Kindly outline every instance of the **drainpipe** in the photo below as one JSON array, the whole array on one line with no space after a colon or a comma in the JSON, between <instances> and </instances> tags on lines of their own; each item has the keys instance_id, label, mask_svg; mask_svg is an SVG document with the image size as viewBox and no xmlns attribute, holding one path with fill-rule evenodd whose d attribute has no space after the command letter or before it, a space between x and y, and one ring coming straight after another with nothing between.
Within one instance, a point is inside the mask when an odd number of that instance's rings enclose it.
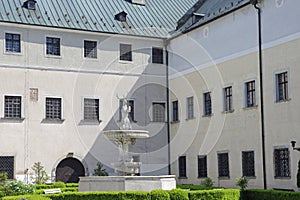
<instances>
[{"instance_id":1,"label":"drainpipe","mask_svg":"<svg viewBox=\"0 0 300 200\"><path fill-rule=\"evenodd\" d=\"M166 68L166 99L167 119L167 136L168 154L168 174L171 175L171 162L170 145L170 117L169 94L169 64L168 55L169 53L167 48L168 48L169 41L168 43L167 39L164 43L165 52Z\"/></svg>"},{"instance_id":2,"label":"drainpipe","mask_svg":"<svg viewBox=\"0 0 300 200\"><path fill-rule=\"evenodd\" d=\"M261 9L258 5L259 1L257 0L252 0L251 2L256 10L257 10L258 18L258 36L259 56L259 78L260 86L259 84L260 90L260 99L261 107L260 105L261 123L261 127L262 147L262 153L263 171L263 183L264 189L267 189L267 185L266 168L266 157L265 133L264 114L264 107L263 88L263 72L262 53L262 35L261 16Z\"/></svg>"}]
</instances>

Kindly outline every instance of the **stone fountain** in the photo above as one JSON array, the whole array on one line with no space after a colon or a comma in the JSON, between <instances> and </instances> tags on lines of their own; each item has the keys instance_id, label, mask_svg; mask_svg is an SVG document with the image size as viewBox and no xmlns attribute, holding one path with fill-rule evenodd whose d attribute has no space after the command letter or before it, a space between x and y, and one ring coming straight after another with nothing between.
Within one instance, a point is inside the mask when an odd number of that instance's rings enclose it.
<instances>
[{"instance_id":1,"label":"stone fountain","mask_svg":"<svg viewBox=\"0 0 300 200\"><path fill-rule=\"evenodd\" d=\"M137 176L140 172L141 162L134 162L132 155L129 153L131 145L134 145L137 139L141 139L149 137L148 131L142 130L133 130L130 122L129 115L131 108L128 104L126 97L117 98L123 102L121 113L122 118L119 130L110 130L102 132L106 138L113 141L118 145L119 149L119 155L118 162L112 164L117 175L118 176L100 176L84 177L80 177L79 186L79 191L133 191L137 190L146 191L150 191L156 189L170 190L176 188L176 183L174 175L153 176Z\"/></svg>"}]
</instances>

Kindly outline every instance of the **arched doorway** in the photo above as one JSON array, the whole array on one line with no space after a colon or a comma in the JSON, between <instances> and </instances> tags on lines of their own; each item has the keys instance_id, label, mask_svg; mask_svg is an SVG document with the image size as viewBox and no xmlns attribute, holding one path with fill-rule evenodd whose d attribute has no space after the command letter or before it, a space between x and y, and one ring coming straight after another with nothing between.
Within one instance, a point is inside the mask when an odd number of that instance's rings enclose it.
<instances>
[{"instance_id":1,"label":"arched doorway","mask_svg":"<svg viewBox=\"0 0 300 200\"><path fill-rule=\"evenodd\" d=\"M83 164L78 160L74 158L65 158L59 163L56 169L56 181L61 181L67 183L78 183L79 181L79 176L84 176L85 174L85 172Z\"/></svg>"}]
</instances>

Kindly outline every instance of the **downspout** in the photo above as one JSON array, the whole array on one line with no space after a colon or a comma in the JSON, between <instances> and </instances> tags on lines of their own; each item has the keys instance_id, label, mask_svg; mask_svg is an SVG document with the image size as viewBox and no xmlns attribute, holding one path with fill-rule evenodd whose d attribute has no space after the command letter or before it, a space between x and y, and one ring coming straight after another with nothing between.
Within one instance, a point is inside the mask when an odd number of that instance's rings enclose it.
<instances>
[{"instance_id":1,"label":"downspout","mask_svg":"<svg viewBox=\"0 0 300 200\"><path fill-rule=\"evenodd\" d=\"M261 107L260 105L261 123L261 127L262 147L262 153L263 171L263 183L264 189L267 189L267 185L266 168L266 162L265 135L264 113L264 107L263 88L263 72L262 53L262 34L261 15L261 9L258 5L258 0L252 0L251 2L256 10L257 10L258 16L258 36L259 56L259 78L260 86L259 84L260 90L260 99Z\"/></svg>"},{"instance_id":2,"label":"downspout","mask_svg":"<svg viewBox=\"0 0 300 200\"><path fill-rule=\"evenodd\" d=\"M169 55L168 55L169 53L167 48L168 48L169 41L167 40L165 40L164 43L165 52L166 68L166 100L167 120L167 133L168 157L168 174L171 175L171 162L170 145L170 116L169 93L169 61L168 59Z\"/></svg>"}]
</instances>

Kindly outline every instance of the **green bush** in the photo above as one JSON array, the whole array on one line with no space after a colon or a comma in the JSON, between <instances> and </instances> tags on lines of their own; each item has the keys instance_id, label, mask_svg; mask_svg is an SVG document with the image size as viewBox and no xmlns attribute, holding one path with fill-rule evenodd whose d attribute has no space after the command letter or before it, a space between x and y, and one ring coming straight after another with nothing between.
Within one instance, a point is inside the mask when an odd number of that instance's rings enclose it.
<instances>
[{"instance_id":1,"label":"green bush","mask_svg":"<svg viewBox=\"0 0 300 200\"><path fill-rule=\"evenodd\" d=\"M32 194L34 191L34 185L28 184L29 185L22 183L24 182L18 181L11 181L2 187L5 196L19 195L26 194Z\"/></svg>"},{"instance_id":2,"label":"green bush","mask_svg":"<svg viewBox=\"0 0 300 200\"><path fill-rule=\"evenodd\" d=\"M61 188L61 192L64 192L62 193L67 192L78 192L78 188L76 187L67 187L65 188ZM38 194L43 194L45 189L38 189L40 190L35 190L35 192L33 193Z\"/></svg>"},{"instance_id":3,"label":"green bush","mask_svg":"<svg viewBox=\"0 0 300 200\"><path fill-rule=\"evenodd\" d=\"M169 191L170 199L173 200L189 200L188 193L188 192L182 189L174 189Z\"/></svg>"},{"instance_id":4,"label":"green bush","mask_svg":"<svg viewBox=\"0 0 300 200\"><path fill-rule=\"evenodd\" d=\"M206 177L208 178L203 179L200 184L202 186L208 188L212 188L213 186L213 182L211 178L210 177Z\"/></svg>"},{"instance_id":5,"label":"green bush","mask_svg":"<svg viewBox=\"0 0 300 200\"><path fill-rule=\"evenodd\" d=\"M126 192L119 192L119 200L151 200L151 197L149 192L137 191L128 191Z\"/></svg>"},{"instance_id":6,"label":"green bush","mask_svg":"<svg viewBox=\"0 0 300 200\"><path fill-rule=\"evenodd\" d=\"M208 187L200 185L186 184L179 184L181 185L177 185L177 188L188 190L210 190L214 188L217 188L215 187Z\"/></svg>"},{"instance_id":7,"label":"green bush","mask_svg":"<svg viewBox=\"0 0 300 200\"><path fill-rule=\"evenodd\" d=\"M299 200L300 198L300 193L298 192L294 192L275 190L268 190L256 189L252 189L250 190L246 190L242 191L242 199L245 200L254 200L252 199L259 200L275 200L273 199L280 200Z\"/></svg>"},{"instance_id":8,"label":"green bush","mask_svg":"<svg viewBox=\"0 0 300 200\"><path fill-rule=\"evenodd\" d=\"M45 196L37 195L24 195L20 196L15 196L5 197L1 199L4 200L18 200L22 199L31 200L51 200L51 198Z\"/></svg>"},{"instance_id":9,"label":"green bush","mask_svg":"<svg viewBox=\"0 0 300 200\"><path fill-rule=\"evenodd\" d=\"M52 194L46 195L46 196L51 198L51 200L90 200L119 200L119 193L117 192L78 192L74 193L69 192L71 193Z\"/></svg>"},{"instance_id":10,"label":"green bush","mask_svg":"<svg viewBox=\"0 0 300 200\"><path fill-rule=\"evenodd\" d=\"M65 183L66 187L70 187L74 188L79 186L79 184L77 183L66 183L66 185Z\"/></svg>"},{"instance_id":11,"label":"green bush","mask_svg":"<svg viewBox=\"0 0 300 200\"><path fill-rule=\"evenodd\" d=\"M236 179L236 182L235 182L237 186L238 186L242 189L240 190L245 190L247 188L249 180L244 176L243 176L240 178Z\"/></svg>"},{"instance_id":12,"label":"green bush","mask_svg":"<svg viewBox=\"0 0 300 200\"><path fill-rule=\"evenodd\" d=\"M170 196L168 192L163 190L154 190L150 192L151 198L151 200L170 200Z\"/></svg>"},{"instance_id":13,"label":"green bush","mask_svg":"<svg viewBox=\"0 0 300 200\"><path fill-rule=\"evenodd\" d=\"M64 182L59 182L61 181L57 182L56 182L52 184L52 187L55 188L65 188L66 186Z\"/></svg>"},{"instance_id":14,"label":"green bush","mask_svg":"<svg viewBox=\"0 0 300 200\"><path fill-rule=\"evenodd\" d=\"M217 189L215 190L209 190L203 191L205 190L199 191L193 191L189 192L189 200L239 200L241 196L240 194L240 190L236 189Z\"/></svg>"}]
</instances>

